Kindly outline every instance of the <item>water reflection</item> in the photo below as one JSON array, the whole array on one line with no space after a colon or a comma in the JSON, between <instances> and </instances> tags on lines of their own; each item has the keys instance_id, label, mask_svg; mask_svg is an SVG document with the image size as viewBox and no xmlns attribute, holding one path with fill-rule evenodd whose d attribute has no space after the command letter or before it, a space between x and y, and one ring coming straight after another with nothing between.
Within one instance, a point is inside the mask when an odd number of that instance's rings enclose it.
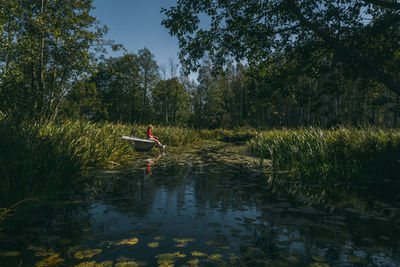
<instances>
[{"instance_id":1,"label":"water reflection","mask_svg":"<svg viewBox=\"0 0 400 267\"><path fill-rule=\"evenodd\" d=\"M5 266L24 265L29 266L58 253L64 264L69 266L89 261L115 264L125 262L134 262L151 266L163 265L220 266L224 264L228 266L285 266L289 265L304 266L328 264L334 266L374 264L380 266L399 266L399 211L397 205L376 195L372 203L361 190L346 191L337 186L311 188L286 175L266 173L261 170L249 167L253 161L238 147L221 144L196 148L192 150L171 150L165 155L147 153L139 154L134 162L127 169L98 171L88 177L84 177L65 193L59 190L57 199L64 197L64 201L42 202L17 213L4 227L4 236L0 241L0 264ZM6 251L18 251L20 255L4 256ZM332 203L348 203L341 206L332 207ZM313 202L317 195L321 200Z\"/></svg>"},{"instance_id":2,"label":"water reflection","mask_svg":"<svg viewBox=\"0 0 400 267\"><path fill-rule=\"evenodd\" d=\"M152 158L146 159L145 164L146 162L146 169L145 173L147 176L151 176L152 172L151 173L151 168L161 157L161 156L165 154L165 152L163 152L159 154L158 155L156 158Z\"/></svg>"}]
</instances>

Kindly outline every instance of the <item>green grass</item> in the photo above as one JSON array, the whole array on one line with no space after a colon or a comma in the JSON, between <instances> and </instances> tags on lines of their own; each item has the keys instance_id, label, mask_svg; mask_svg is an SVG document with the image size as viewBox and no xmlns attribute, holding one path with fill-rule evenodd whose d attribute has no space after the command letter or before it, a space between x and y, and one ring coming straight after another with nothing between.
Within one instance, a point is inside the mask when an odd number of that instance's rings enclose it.
<instances>
[{"instance_id":1,"label":"green grass","mask_svg":"<svg viewBox=\"0 0 400 267\"><path fill-rule=\"evenodd\" d=\"M276 130L264 132L259 134L248 142L248 146L251 152L261 157L272 160L273 167L277 170L290 170L298 173L303 177L323 178L337 180L353 179L376 178L381 178L396 179L400 171L400 131L396 130L386 130L371 128L358 129L356 128L342 128L325 130L312 128L306 128L297 130Z\"/></svg>"},{"instance_id":2,"label":"green grass","mask_svg":"<svg viewBox=\"0 0 400 267\"><path fill-rule=\"evenodd\" d=\"M35 190L43 189L48 186L54 189L54 185L61 185L70 181L80 170L93 167L100 167L115 163L122 164L134 158L136 153L131 142L120 138L121 135L145 137L147 128L143 125L128 125L108 123L94 123L83 121L65 121L48 124L27 124L16 126L3 119L0 123L0 194L6 199L20 199L31 196L35 196ZM157 127L152 131L158 136L162 142L171 146L180 146L199 141L199 136L193 129L165 127Z\"/></svg>"}]
</instances>

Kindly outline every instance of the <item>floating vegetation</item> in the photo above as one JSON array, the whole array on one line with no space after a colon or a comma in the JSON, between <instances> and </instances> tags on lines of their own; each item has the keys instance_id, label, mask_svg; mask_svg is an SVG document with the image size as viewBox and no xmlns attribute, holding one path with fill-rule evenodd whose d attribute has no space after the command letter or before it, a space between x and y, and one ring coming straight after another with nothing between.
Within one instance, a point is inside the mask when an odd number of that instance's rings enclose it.
<instances>
[{"instance_id":1,"label":"floating vegetation","mask_svg":"<svg viewBox=\"0 0 400 267\"><path fill-rule=\"evenodd\" d=\"M179 258L185 258L186 256L185 254L178 252L174 252L176 253L168 253L156 255L157 263L161 266L174 266L174 264L178 257Z\"/></svg>"},{"instance_id":2,"label":"floating vegetation","mask_svg":"<svg viewBox=\"0 0 400 267\"><path fill-rule=\"evenodd\" d=\"M116 267L137 267L146 266L148 265L147 261L137 261L133 259L122 256L120 256L116 261L118 262L113 266Z\"/></svg>"},{"instance_id":3,"label":"floating vegetation","mask_svg":"<svg viewBox=\"0 0 400 267\"><path fill-rule=\"evenodd\" d=\"M35 267L42 267L55 265L64 262L64 259L60 257L60 255L61 254L57 253L40 261L35 264Z\"/></svg>"},{"instance_id":4,"label":"floating vegetation","mask_svg":"<svg viewBox=\"0 0 400 267\"><path fill-rule=\"evenodd\" d=\"M191 242L195 242L196 240L192 238L176 238L172 239L176 242L175 246L178 247L186 247L187 243Z\"/></svg>"},{"instance_id":5,"label":"floating vegetation","mask_svg":"<svg viewBox=\"0 0 400 267\"><path fill-rule=\"evenodd\" d=\"M129 239L125 239L121 241L116 243L116 245L134 245L138 243L139 242L138 238L131 238Z\"/></svg>"},{"instance_id":6,"label":"floating vegetation","mask_svg":"<svg viewBox=\"0 0 400 267\"><path fill-rule=\"evenodd\" d=\"M195 267L196 265L197 267L200 262L200 260L198 259L195 259L191 260L187 262L189 265L189 266Z\"/></svg>"},{"instance_id":7,"label":"floating vegetation","mask_svg":"<svg viewBox=\"0 0 400 267\"><path fill-rule=\"evenodd\" d=\"M347 260L351 263L360 263L361 259L360 257L353 255L349 255L347 258Z\"/></svg>"},{"instance_id":8,"label":"floating vegetation","mask_svg":"<svg viewBox=\"0 0 400 267\"><path fill-rule=\"evenodd\" d=\"M90 261L86 262L83 262L79 264L75 265L75 267L111 267L113 266L113 262L111 261L106 261L98 263L95 261Z\"/></svg>"},{"instance_id":9,"label":"floating vegetation","mask_svg":"<svg viewBox=\"0 0 400 267\"><path fill-rule=\"evenodd\" d=\"M191 251L191 255L197 257L203 257L207 256L207 254L197 251L193 251L192 253Z\"/></svg>"},{"instance_id":10,"label":"floating vegetation","mask_svg":"<svg viewBox=\"0 0 400 267\"><path fill-rule=\"evenodd\" d=\"M29 244L27 248L29 250L30 250L34 251L34 255L37 257L45 257L50 256L55 254L53 250L51 249L49 249L43 246L37 246Z\"/></svg>"},{"instance_id":11,"label":"floating vegetation","mask_svg":"<svg viewBox=\"0 0 400 267\"><path fill-rule=\"evenodd\" d=\"M148 243L147 246L151 248L155 248L159 247L159 243L157 242L150 242L152 243Z\"/></svg>"},{"instance_id":12,"label":"floating vegetation","mask_svg":"<svg viewBox=\"0 0 400 267\"><path fill-rule=\"evenodd\" d=\"M310 267L330 267L330 265L326 263L316 262L312 263L311 262Z\"/></svg>"},{"instance_id":13,"label":"floating vegetation","mask_svg":"<svg viewBox=\"0 0 400 267\"><path fill-rule=\"evenodd\" d=\"M154 240L163 240L166 238L163 236L158 236L154 237Z\"/></svg>"},{"instance_id":14,"label":"floating vegetation","mask_svg":"<svg viewBox=\"0 0 400 267\"><path fill-rule=\"evenodd\" d=\"M119 262L114 265L114 267L134 267L147 266L147 263L145 262L141 262L130 260L131 261Z\"/></svg>"},{"instance_id":15,"label":"floating vegetation","mask_svg":"<svg viewBox=\"0 0 400 267\"><path fill-rule=\"evenodd\" d=\"M94 250L87 249L89 250L85 250L77 251L74 255L74 257L78 259L90 258L100 253L101 253L102 250L100 249L92 249Z\"/></svg>"},{"instance_id":16,"label":"floating vegetation","mask_svg":"<svg viewBox=\"0 0 400 267\"><path fill-rule=\"evenodd\" d=\"M212 260L222 260L223 256L224 255L218 254L213 254L209 256L209 259Z\"/></svg>"},{"instance_id":17,"label":"floating vegetation","mask_svg":"<svg viewBox=\"0 0 400 267\"><path fill-rule=\"evenodd\" d=\"M18 251L0 251L0 257L16 257L21 255L22 254Z\"/></svg>"}]
</instances>

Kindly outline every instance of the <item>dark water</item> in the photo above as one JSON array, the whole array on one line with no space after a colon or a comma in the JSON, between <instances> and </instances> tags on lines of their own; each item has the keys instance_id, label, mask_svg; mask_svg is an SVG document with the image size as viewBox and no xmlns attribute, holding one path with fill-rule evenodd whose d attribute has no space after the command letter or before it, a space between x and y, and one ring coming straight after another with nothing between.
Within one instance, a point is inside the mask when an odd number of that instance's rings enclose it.
<instances>
[{"instance_id":1,"label":"dark water","mask_svg":"<svg viewBox=\"0 0 400 267\"><path fill-rule=\"evenodd\" d=\"M139 154L132 164L122 169L92 170L79 179L39 197L40 201L31 201L21 204L14 215L6 218L2 225L0 241L0 266L47 266L53 264L63 266L294 266L400 266L400 210L397 201L397 191L382 187L317 184L313 186L289 178L287 174L274 174L259 166L260 162L245 155L244 147L220 144L188 149L170 149L163 155L158 155L158 151Z\"/></svg>"}]
</instances>

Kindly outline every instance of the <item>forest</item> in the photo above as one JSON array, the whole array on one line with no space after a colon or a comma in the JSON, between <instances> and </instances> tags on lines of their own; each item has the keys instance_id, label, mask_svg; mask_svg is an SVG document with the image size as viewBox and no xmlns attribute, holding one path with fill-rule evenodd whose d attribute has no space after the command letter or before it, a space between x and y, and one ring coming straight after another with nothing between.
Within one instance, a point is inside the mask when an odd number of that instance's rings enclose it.
<instances>
[{"instance_id":1,"label":"forest","mask_svg":"<svg viewBox=\"0 0 400 267\"><path fill-rule=\"evenodd\" d=\"M146 47L136 52L129 52L120 45L104 38L107 27L99 24L90 12L94 1L19 1L3 0L0 16L1 34L0 43L0 115L16 125L24 121L48 122L66 119L82 119L97 122L101 121L145 124L151 122L162 125L175 125L199 128L229 128L248 126L259 128L315 126L326 128L342 125L366 125L397 128L400 104L399 72L399 4L389 1L329 1L318 5L319 1L270 1L250 1L246 4L202 1L178 1L177 7L164 10L166 17L163 23L170 33L177 36L181 45L180 63L172 57L167 65L159 66L151 52ZM210 14L208 29L201 29L195 22L200 14ZM107 49L119 50L121 55L114 57L107 56ZM196 71L197 80L187 78L190 71ZM280 16L268 17L268 13L280 11ZM301 10L289 4L302 5ZM297 9L305 12L297 14Z\"/></svg>"}]
</instances>

